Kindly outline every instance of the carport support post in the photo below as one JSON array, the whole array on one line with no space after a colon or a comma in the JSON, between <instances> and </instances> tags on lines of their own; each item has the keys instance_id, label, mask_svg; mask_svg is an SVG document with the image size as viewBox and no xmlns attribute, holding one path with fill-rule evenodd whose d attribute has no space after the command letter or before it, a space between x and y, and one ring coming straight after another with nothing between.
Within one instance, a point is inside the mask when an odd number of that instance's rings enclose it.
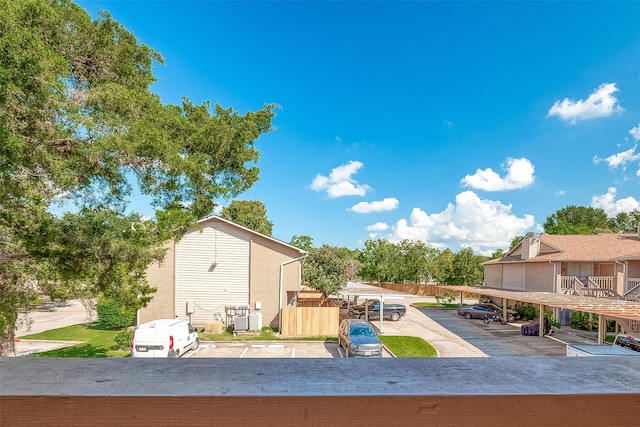
<instances>
[{"instance_id":1,"label":"carport support post","mask_svg":"<svg viewBox=\"0 0 640 427\"><path fill-rule=\"evenodd\" d=\"M507 304L507 300L506 298L502 298L503 314L502 312L503 319L506 323L508 321Z\"/></svg>"},{"instance_id":2,"label":"carport support post","mask_svg":"<svg viewBox=\"0 0 640 427\"><path fill-rule=\"evenodd\" d=\"M604 344L605 340L606 332L606 318L601 314L599 315L598 324L598 344L600 345Z\"/></svg>"},{"instance_id":3,"label":"carport support post","mask_svg":"<svg viewBox=\"0 0 640 427\"><path fill-rule=\"evenodd\" d=\"M544 305L540 303L539 308L539 337L544 337Z\"/></svg>"},{"instance_id":4,"label":"carport support post","mask_svg":"<svg viewBox=\"0 0 640 427\"><path fill-rule=\"evenodd\" d=\"M380 296L380 334L383 334L384 332L383 328L384 310L384 298L381 294Z\"/></svg>"}]
</instances>

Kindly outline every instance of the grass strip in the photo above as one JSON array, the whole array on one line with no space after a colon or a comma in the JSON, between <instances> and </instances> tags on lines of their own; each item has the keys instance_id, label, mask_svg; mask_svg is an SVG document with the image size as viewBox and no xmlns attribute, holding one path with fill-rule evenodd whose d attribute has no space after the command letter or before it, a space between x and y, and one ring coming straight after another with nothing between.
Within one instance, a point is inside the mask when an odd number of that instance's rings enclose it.
<instances>
[{"instance_id":1,"label":"grass strip","mask_svg":"<svg viewBox=\"0 0 640 427\"><path fill-rule=\"evenodd\" d=\"M398 358L420 358L437 357L438 355L436 349L429 343L420 337L402 336L391 336L381 335L379 337L382 343Z\"/></svg>"}]
</instances>

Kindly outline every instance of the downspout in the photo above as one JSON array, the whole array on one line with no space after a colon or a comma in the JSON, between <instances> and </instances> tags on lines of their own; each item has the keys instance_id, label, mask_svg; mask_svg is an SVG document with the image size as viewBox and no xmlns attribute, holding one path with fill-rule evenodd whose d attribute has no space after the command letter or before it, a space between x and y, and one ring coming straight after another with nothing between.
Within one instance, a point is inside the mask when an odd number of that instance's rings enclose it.
<instances>
[{"instance_id":1,"label":"downspout","mask_svg":"<svg viewBox=\"0 0 640 427\"><path fill-rule=\"evenodd\" d=\"M282 302L283 280L283 274L284 266L291 263L298 261L303 260L308 256L308 253L300 257L283 262L280 266L279 283L279 306L278 313L279 325L278 334L281 334L282 323L281 318Z\"/></svg>"}]
</instances>

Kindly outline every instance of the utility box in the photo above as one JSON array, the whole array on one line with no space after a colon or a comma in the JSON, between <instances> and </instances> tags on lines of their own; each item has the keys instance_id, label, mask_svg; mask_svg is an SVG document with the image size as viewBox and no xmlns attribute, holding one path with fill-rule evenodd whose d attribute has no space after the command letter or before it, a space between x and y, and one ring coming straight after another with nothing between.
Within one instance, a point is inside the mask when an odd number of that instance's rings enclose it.
<instances>
[{"instance_id":1,"label":"utility box","mask_svg":"<svg viewBox=\"0 0 640 427\"><path fill-rule=\"evenodd\" d=\"M262 313L252 313L248 315L248 329L251 331L260 331L262 328Z\"/></svg>"},{"instance_id":2,"label":"utility box","mask_svg":"<svg viewBox=\"0 0 640 427\"><path fill-rule=\"evenodd\" d=\"M234 332L239 331L247 331L248 329L248 316L246 315L238 315L234 317Z\"/></svg>"}]
</instances>

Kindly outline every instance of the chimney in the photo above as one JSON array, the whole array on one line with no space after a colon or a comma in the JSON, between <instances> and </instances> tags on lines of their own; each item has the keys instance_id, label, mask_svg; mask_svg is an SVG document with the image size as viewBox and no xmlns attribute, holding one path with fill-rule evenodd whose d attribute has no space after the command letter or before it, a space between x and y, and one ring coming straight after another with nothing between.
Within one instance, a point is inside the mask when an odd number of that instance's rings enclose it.
<instances>
[{"instance_id":1,"label":"chimney","mask_svg":"<svg viewBox=\"0 0 640 427\"><path fill-rule=\"evenodd\" d=\"M526 260L535 257L539 254L539 237L533 232L529 232L525 237L522 242L521 253L521 259Z\"/></svg>"}]
</instances>

